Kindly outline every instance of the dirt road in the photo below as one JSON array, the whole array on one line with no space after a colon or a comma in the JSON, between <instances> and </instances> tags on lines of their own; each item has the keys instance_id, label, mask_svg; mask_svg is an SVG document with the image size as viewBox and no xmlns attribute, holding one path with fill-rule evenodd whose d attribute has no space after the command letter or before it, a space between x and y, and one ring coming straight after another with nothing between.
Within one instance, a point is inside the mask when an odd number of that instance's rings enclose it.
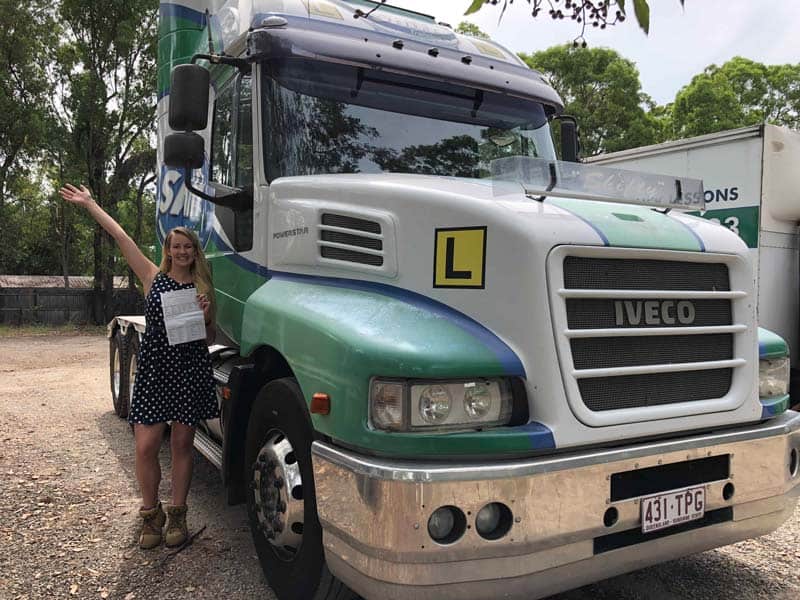
<instances>
[{"instance_id":1,"label":"dirt road","mask_svg":"<svg viewBox=\"0 0 800 600\"><path fill-rule=\"evenodd\" d=\"M99 335L41 335L0 338L0 575L1 599L77 598L150 599L206 598L218 600L272 599L252 547L243 506L227 507L217 470L197 454L191 495L189 523L192 530L206 527L193 544L174 556L165 547L145 552L136 547L136 515L138 499L133 469L132 435L127 424L112 412L108 380L107 340ZM735 598L739 600L800 599L800 510L775 534L647 569L563 594L550 600L633 599L663 600ZM162 457L165 477L161 498L169 498L169 463L165 445Z\"/></svg>"}]
</instances>

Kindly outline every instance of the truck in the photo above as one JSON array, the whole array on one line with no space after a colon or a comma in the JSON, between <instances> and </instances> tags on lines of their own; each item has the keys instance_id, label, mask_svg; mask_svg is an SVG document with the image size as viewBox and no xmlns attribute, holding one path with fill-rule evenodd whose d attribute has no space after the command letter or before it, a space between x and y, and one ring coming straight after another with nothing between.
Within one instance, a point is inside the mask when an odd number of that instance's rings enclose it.
<instances>
[{"instance_id":1,"label":"truck","mask_svg":"<svg viewBox=\"0 0 800 600\"><path fill-rule=\"evenodd\" d=\"M800 490L800 415L788 409L788 348L780 336L756 327L753 259L741 239L723 227L685 213L703 207L703 185L695 179L640 174L577 162L577 133L557 93L515 55L492 41L460 35L433 17L366 0L260 0L220 2L195 0L160 4L157 226L160 241L177 223L195 228L212 263L219 335L211 351L221 417L198 426L194 445L220 470L228 503L245 503L255 549L269 585L280 600L495 598L539 598L632 570L770 532L793 513ZM146 324L141 316L117 316L109 325L111 388L117 414L125 416L136 373L136 346ZM550 127L561 127L558 159Z\"/></svg>"},{"instance_id":2,"label":"truck","mask_svg":"<svg viewBox=\"0 0 800 600\"><path fill-rule=\"evenodd\" d=\"M626 169L701 178L705 185L703 210L696 214L725 226L740 237L747 246L755 267L757 322L786 340L791 353L791 374L790 389L794 404L800 400L800 366L798 362L800 342L800 231L797 226L800 221L800 171L796 168L800 161L800 132L784 127L766 123L591 157L586 161L592 164L610 165Z\"/></svg>"}]
</instances>

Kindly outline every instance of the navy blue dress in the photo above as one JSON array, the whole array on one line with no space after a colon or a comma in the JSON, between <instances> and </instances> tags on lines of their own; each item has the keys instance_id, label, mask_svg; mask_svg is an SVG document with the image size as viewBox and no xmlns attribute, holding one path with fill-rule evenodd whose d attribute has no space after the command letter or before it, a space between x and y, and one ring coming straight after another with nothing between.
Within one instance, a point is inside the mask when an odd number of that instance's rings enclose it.
<instances>
[{"instance_id":1,"label":"navy blue dress","mask_svg":"<svg viewBox=\"0 0 800 600\"><path fill-rule=\"evenodd\" d=\"M194 287L193 283L181 284L164 273L158 272L146 298L146 330L141 343L138 366L128 419L131 423L151 424L175 421L194 427L201 420L216 418L220 415L214 385L210 356L204 339L171 346L168 342L162 308L161 293Z\"/></svg>"}]
</instances>

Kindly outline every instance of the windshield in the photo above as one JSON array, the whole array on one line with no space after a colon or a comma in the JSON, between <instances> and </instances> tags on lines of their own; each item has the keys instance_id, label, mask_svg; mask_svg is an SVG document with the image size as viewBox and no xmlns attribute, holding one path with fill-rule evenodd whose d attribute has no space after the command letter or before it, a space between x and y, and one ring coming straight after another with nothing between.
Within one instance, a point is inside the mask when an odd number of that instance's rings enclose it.
<instances>
[{"instance_id":1,"label":"windshield","mask_svg":"<svg viewBox=\"0 0 800 600\"><path fill-rule=\"evenodd\" d=\"M480 178L491 176L490 162L494 159L515 156L556 159L544 106L536 102L500 94L348 66L297 59L271 61L262 65L264 86L262 111L264 132L264 159L267 179L296 175L346 173L411 173Z\"/></svg>"}]
</instances>

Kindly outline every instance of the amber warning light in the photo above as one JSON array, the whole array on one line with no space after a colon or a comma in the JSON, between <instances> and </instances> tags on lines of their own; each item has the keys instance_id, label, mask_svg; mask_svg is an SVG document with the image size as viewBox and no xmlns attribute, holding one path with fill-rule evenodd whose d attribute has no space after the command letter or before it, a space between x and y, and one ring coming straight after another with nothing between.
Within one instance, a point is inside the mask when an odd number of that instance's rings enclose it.
<instances>
[{"instance_id":1,"label":"amber warning light","mask_svg":"<svg viewBox=\"0 0 800 600\"><path fill-rule=\"evenodd\" d=\"M310 410L311 414L317 414L326 415L330 414L330 398L328 394L322 393L314 393L312 399Z\"/></svg>"}]
</instances>

